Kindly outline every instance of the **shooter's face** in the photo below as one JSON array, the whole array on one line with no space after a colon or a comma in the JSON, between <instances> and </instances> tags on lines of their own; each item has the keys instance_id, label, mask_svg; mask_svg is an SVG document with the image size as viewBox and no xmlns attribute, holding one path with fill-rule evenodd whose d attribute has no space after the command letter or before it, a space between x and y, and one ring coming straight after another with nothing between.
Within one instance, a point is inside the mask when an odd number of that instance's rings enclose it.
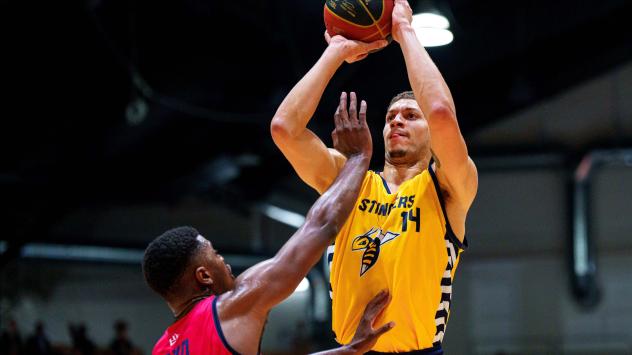
<instances>
[{"instance_id":1,"label":"shooter's face","mask_svg":"<svg viewBox=\"0 0 632 355\"><path fill-rule=\"evenodd\" d=\"M387 111L383 133L385 148L385 156L386 160L393 163L414 162L422 158L427 152L430 146L430 135L427 122L417 102L411 99L401 99L392 104Z\"/></svg>"},{"instance_id":2,"label":"shooter's face","mask_svg":"<svg viewBox=\"0 0 632 355\"><path fill-rule=\"evenodd\" d=\"M212 282L211 289L214 294L221 294L233 289L235 286L235 277L232 273L232 269L230 265L226 263L223 257L212 246L211 242L200 236L198 238L202 245L199 256L203 259L198 262L202 265L206 267L209 271Z\"/></svg>"}]
</instances>

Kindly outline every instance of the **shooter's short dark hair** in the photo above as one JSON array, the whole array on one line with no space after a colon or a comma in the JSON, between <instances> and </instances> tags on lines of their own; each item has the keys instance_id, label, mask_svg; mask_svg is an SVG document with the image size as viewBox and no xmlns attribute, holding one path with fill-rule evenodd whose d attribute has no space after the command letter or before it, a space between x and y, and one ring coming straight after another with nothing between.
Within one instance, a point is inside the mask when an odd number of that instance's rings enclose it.
<instances>
[{"instance_id":1,"label":"shooter's short dark hair","mask_svg":"<svg viewBox=\"0 0 632 355\"><path fill-rule=\"evenodd\" d=\"M398 94L392 98L388 106L389 109L395 102L396 102L403 99L410 99L415 100L415 97L413 91L405 91Z\"/></svg>"}]
</instances>

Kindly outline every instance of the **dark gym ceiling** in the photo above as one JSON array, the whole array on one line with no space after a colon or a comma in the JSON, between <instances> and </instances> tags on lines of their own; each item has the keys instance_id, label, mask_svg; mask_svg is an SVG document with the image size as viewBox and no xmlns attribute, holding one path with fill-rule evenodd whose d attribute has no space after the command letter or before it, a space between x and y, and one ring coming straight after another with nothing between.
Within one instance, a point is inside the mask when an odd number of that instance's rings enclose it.
<instances>
[{"instance_id":1,"label":"dark gym ceiling","mask_svg":"<svg viewBox=\"0 0 632 355\"><path fill-rule=\"evenodd\" d=\"M324 50L321 1L293 0L265 1L258 0L222 1L75 0L63 2L17 2L3 4L3 85L5 89L2 111L0 186L4 239L14 243L32 240L66 242L62 236L51 237L50 229L70 212L130 204L173 203L192 197L211 200L245 213L249 204L263 200L273 189L284 189L309 199L314 197L296 185L290 168L271 141L268 126L278 104ZM626 0L590 1L484 1L448 0L434 3L450 20L455 39L451 45L428 50L443 73L454 95L462 130L466 136L514 111L534 104L631 59L632 49L629 22L632 2ZM344 65L333 80L310 127L328 142L336 100L341 90L354 90L367 100L375 145L374 165L381 161L381 129L385 106L392 95L409 87L399 46L395 43L355 65Z\"/></svg>"}]
</instances>

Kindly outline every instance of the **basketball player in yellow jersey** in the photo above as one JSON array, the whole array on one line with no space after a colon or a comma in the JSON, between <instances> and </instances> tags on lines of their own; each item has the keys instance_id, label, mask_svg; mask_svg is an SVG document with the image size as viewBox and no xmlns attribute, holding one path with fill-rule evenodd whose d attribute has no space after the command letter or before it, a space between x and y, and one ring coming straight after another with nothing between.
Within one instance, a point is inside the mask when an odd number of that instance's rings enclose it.
<instances>
[{"instance_id":1,"label":"basketball player in yellow jersey","mask_svg":"<svg viewBox=\"0 0 632 355\"><path fill-rule=\"evenodd\" d=\"M339 343L347 343L360 319L363 307L381 288L389 288L393 300L375 325L392 320L399 326L380 338L373 348L375 352L442 354L441 345L448 321L454 275L461 251L466 248L465 231L466 214L475 197L478 185L477 172L460 131L451 94L442 76L417 38L411 26L412 12L406 0L396 0L392 18L392 36L403 52L412 91L398 95L391 102L386 113L383 134L385 149L385 162L382 172L367 171L355 208L336 238L330 275L333 296L332 311L332 326ZM344 61L353 62L366 57L371 50L384 46L385 42L361 43L336 36L328 39L329 45L315 65L296 85L282 103L271 123L271 130L274 141L303 180L321 193L333 182L343 165L344 157L334 149L328 149L316 135L306 128L330 79ZM355 94L342 93L335 117L348 117L347 101L351 101L348 110L355 110L357 103Z\"/></svg>"}]
</instances>

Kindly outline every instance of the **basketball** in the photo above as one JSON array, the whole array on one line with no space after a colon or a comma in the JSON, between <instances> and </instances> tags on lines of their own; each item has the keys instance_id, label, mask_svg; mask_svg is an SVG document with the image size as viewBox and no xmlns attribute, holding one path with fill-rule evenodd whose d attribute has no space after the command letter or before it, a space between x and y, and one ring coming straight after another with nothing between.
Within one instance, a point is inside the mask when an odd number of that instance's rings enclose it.
<instances>
[{"instance_id":1,"label":"basketball","mask_svg":"<svg viewBox=\"0 0 632 355\"><path fill-rule=\"evenodd\" d=\"M390 40L391 30L391 17L394 4L394 0L326 0L324 8L324 20L327 31L330 36L341 35L348 39L356 40L364 42L371 42L384 39Z\"/></svg>"}]
</instances>

